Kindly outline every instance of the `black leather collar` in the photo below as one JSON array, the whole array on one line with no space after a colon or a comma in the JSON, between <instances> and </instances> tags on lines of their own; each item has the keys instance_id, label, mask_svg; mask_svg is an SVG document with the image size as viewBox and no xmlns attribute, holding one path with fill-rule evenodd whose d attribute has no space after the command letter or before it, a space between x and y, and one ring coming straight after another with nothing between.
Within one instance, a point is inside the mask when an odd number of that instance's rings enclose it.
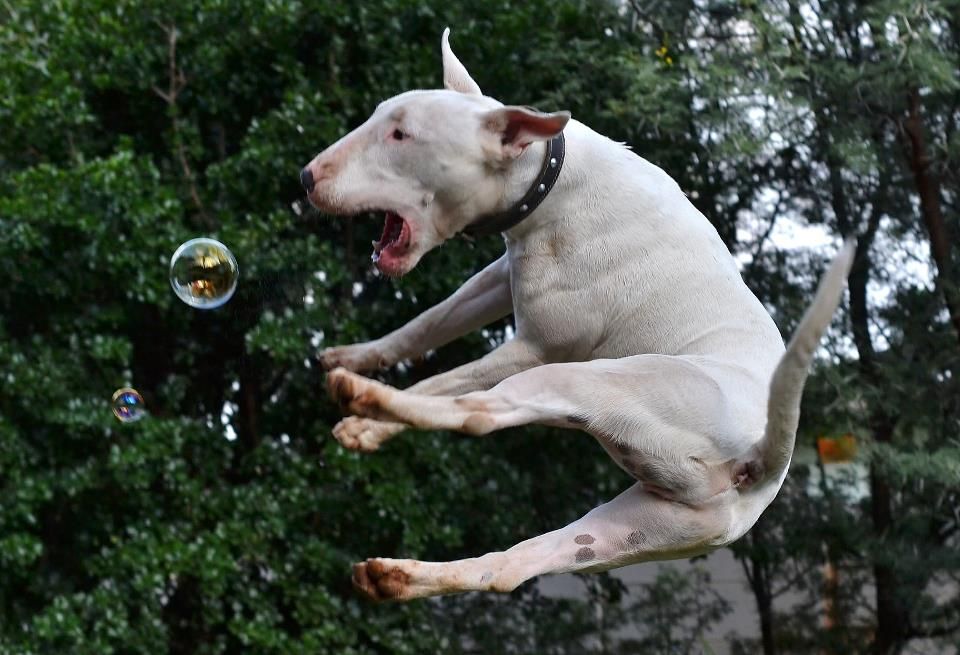
<instances>
[{"instance_id":1,"label":"black leather collar","mask_svg":"<svg viewBox=\"0 0 960 655\"><path fill-rule=\"evenodd\" d=\"M466 227L461 233L466 239L503 232L515 226L531 214L541 203L556 183L563 165L565 150L565 139L562 132L547 142L543 165L538 178L521 200L505 211L483 216Z\"/></svg>"}]
</instances>

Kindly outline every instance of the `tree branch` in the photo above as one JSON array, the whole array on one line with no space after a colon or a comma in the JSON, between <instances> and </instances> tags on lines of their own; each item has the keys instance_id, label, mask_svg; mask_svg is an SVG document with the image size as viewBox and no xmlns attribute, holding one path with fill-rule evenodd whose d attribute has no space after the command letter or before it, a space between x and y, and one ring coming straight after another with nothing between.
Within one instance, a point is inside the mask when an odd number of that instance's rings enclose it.
<instances>
[{"instance_id":1,"label":"tree branch","mask_svg":"<svg viewBox=\"0 0 960 655\"><path fill-rule=\"evenodd\" d=\"M177 65L177 42L179 34L175 24L165 25L158 23L166 35L168 46L168 83L166 92L155 85L151 89L167 104L170 111L175 153L188 188L191 199L203 221L209 224L209 219L199 193L194 174L188 160L186 148L180 126L178 100L179 95L187 85L187 80L183 70Z\"/></svg>"}]
</instances>

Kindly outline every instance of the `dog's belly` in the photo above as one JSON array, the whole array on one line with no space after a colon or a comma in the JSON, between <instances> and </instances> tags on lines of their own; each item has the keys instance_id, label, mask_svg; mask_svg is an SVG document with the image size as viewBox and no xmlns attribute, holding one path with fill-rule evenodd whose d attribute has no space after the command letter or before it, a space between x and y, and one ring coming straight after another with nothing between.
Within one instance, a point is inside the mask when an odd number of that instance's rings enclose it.
<instances>
[{"instance_id":1,"label":"dog's belly","mask_svg":"<svg viewBox=\"0 0 960 655\"><path fill-rule=\"evenodd\" d=\"M599 435L596 439L617 465L628 474L643 485L644 491L662 499L693 505L702 504L736 487L738 483L734 461L710 465L701 460L691 457L680 458L675 461L669 461L622 442L617 442Z\"/></svg>"}]
</instances>

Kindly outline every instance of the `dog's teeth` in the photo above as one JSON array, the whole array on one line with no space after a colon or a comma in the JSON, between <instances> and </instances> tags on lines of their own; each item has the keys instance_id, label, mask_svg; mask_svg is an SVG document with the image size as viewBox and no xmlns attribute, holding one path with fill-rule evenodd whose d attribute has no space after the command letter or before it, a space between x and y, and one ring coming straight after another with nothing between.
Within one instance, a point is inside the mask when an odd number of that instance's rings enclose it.
<instances>
[{"instance_id":1,"label":"dog's teeth","mask_svg":"<svg viewBox=\"0 0 960 655\"><path fill-rule=\"evenodd\" d=\"M372 240L371 243L372 247L376 248L378 244L378 241L376 240Z\"/></svg>"},{"instance_id":2,"label":"dog's teeth","mask_svg":"<svg viewBox=\"0 0 960 655\"><path fill-rule=\"evenodd\" d=\"M378 252L375 252L371 254L371 260L373 263L377 263L379 261L380 255Z\"/></svg>"}]
</instances>

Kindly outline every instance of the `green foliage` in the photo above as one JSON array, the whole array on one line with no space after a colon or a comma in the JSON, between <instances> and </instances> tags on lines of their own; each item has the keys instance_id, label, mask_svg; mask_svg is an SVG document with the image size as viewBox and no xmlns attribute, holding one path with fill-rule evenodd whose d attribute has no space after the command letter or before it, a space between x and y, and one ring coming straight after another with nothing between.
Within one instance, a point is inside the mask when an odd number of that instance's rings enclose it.
<instances>
[{"instance_id":1,"label":"green foliage","mask_svg":"<svg viewBox=\"0 0 960 655\"><path fill-rule=\"evenodd\" d=\"M501 548L574 519L629 484L593 443L570 434L532 427L474 441L443 434L413 435L370 457L344 452L328 435L338 415L326 400L313 356L319 347L377 337L442 299L500 250L499 240L449 243L401 281L381 280L367 264L364 245L379 234L377 220L338 220L295 212L298 170L312 155L364 119L379 100L409 88L440 85L439 34L450 24L456 50L486 92L505 101L564 110L667 169L745 262L744 276L789 334L808 301L824 257L777 250L767 241L775 222L788 215L838 234L877 229L866 275L888 293L868 304L871 354L839 332L830 341L831 362L809 383L800 442L808 447L817 434L851 429L866 439L884 410L898 419L890 440L864 448L865 460L890 489L895 519L885 531L870 530L873 504L849 501L850 480L816 494L792 482L737 554L776 589L803 597L790 611L777 611L776 642L797 652L863 648L874 627L871 571L889 567L910 628L898 648L925 631L950 636L959 601L929 591L957 571L957 341L945 316L942 290L957 286L956 266L927 285L899 269L926 256L927 238L902 127L915 89L945 214L956 215L960 139L957 135L958 5L954 0L820 3L819 17L797 2L612 3L602 0L456 2L184 1L22 0L0 5L0 353L0 652L21 653L588 653L605 649L603 633L632 625L632 641L609 645L655 652L695 652L699 634L725 611L704 577L661 579L631 598L607 578L583 600L545 599L529 584L507 598L469 596L401 606L369 607L351 594L348 565L370 555L452 559ZM176 301L166 280L169 257L181 241L211 235L228 244L240 263L241 285L224 309L200 313ZM502 322L386 377L399 387L476 357L505 336ZM823 634L817 629L824 551L842 572L836 610L849 626ZM128 384L143 393L150 417L119 425L109 411L111 393ZM597 606L608 608L605 627L594 621Z\"/></svg>"},{"instance_id":2,"label":"green foliage","mask_svg":"<svg viewBox=\"0 0 960 655\"><path fill-rule=\"evenodd\" d=\"M710 587L711 578L703 568L695 567L689 571L681 571L674 568L665 568L659 572L654 582L642 591L640 597L627 605L626 612L644 617L642 637L624 640L621 648L624 653L639 652L675 653L686 655L704 652L704 634L706 629L730 611L729 603L722 598L716 590Z\"/></svg>"},{"instance_id":3,"label":"green foliage","mask_svg":"<svg viewBox=\"0 0 960 655\"><path fill-rule=\"evenodd\" d=\"M326 402L313 356L319 347L379 336L445 296L496 253L496 240L475 245L456 242L431 255L430 265L397 283L377 278L354 246L377 236L374 220L338 221L293 211L299 166L366 116L380 99L408 88L439 85L439 34L450 23L463 60L483 63L476 76L491 94L520 102L581 103L573 108L586 120L614 120L592 92L555 95L560 74L581 57L626 89L645 65L628 43L604 37L603 27L623 23L615 10L602 2L456 3L434 8L406 0L377 2L74 2L0 4L0 280L0 454L5 502L0 510L0 651L22 653L432 652L482 635L442 620L485 602L471 598L398 607L363 606L349 588L350 563L374 554L446 559L498 549L571 520L627 484L591 443L533 429L474 442L443 435L419 435L371 458L345 452L328 437L337 412ZM183 240L204 234L224 241L240 261L241 285L228 306L206 314L175 301L166 279L169 256ZM521 633L557 623L548 603L527 586L501 607ZM474 337L390 379L401 385L485 352L488 340ZM108 407L113 390L130 384L143 393L150 417L134 424L117 424ZM566 602L573 633L590 634L581 602ZM599 480L595 486L569 486L569 479ZM635 67L621 70L614 63L630 59ZM544 29L541 44L526 36ZM557 653L573 647L558 638Z\"/></svg>"}]
</instances>

